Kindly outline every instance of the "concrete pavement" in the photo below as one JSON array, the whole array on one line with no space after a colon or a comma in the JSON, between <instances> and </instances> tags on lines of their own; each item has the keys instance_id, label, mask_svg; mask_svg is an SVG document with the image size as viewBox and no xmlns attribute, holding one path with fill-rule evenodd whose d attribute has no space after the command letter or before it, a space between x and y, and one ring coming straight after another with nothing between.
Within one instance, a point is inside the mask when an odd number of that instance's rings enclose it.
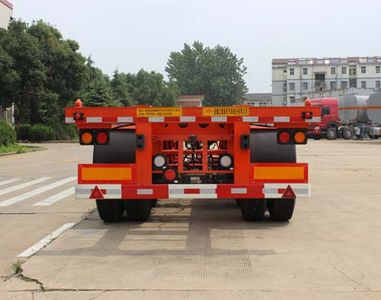
<instances>
[{"instance_id":1,"label":"concrete pavement","mask_svg":"<svg viewBox=\"0 0 381 300\"><path fill-rule=\"evenodd\" d=\"M381 299L380 237L381 227L381 142L331 141L320 140L298 147L299 161L310 162L311 199L298 199L294 218L287 224L272 223L269 218L259 223L244 223L234 201L203 200L159 202L149 221L143 224L124 222L116 224L103 224L95 211L88 213L95 205L89 201L79 201L70 196L46 207L33 206L33 204L70 187L70 183L8 207L0 207L0 234L6 238L1 240L3 277L7 275L18 254L65 223L78 222L74 227L68 230L22 265L23 275L36 281L28 282L14 277L0 284L0 299L154 299L160 297L170 299L233 299ZM26 154L13 163L6 161L0 175L8 180L25 174L34 178L51 175L50 183L75 174L75 164L79 161L89 161L91 157L90 149L73 145L52 145L48 151ZM20 183L16 182L6 186L0 186L0 191ZM26 190L11 192L14 198ZM0 195L0 201L9 198Z\"/></svg>"}]
</instances>

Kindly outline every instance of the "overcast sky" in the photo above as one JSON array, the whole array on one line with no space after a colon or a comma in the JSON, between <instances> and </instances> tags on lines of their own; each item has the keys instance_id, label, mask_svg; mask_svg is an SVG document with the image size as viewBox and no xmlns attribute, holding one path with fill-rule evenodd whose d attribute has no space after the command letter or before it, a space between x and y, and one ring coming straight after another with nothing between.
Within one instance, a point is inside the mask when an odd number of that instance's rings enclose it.
<instances>
[{"instance_id":1,"label":"overcast sky","mask_svg":"<svg viewBox=\"0 0 381 300\"><path fill-rule=\"evenodd\" d=\"M96 65L110 75L116 69L126 72L135 72L142 68L163 72L170 52L180 50L185 42L190 43L197 39L210 47L219 44L230 47L233 52L243 58L248 70L246 77L247 85L251 92L271 92L271 58L287 57L368 56L381 55L381 0L289 0L285 1L265 0L261 1L247 0L156 0L11 0L14 4L14 17L29 21L41 19L57 27L65 37L77 40L84 55L91 55Z\"/></svg>"}]
</instances>

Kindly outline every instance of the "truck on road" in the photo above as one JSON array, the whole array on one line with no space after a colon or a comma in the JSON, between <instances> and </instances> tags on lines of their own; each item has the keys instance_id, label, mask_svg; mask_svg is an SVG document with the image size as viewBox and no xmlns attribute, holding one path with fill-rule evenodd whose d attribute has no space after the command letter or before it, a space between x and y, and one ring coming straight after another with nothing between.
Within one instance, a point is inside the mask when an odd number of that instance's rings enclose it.
<instances>
[{"instance_id":1,"label":"truck on road","mask_svg":"<svg viewBox=\"0 0 381 300\"><path fill-rule=\"evenodd\" d=\"M310 100L312 106L321 108L321 122L318 124L311 124L308 129L308 136L317 139L324 137L330 140L334 140L338 138L349 140L353 138L361 139L365 137L369 137L373 139L378 139L381 135L381 94L378 93L370 95L348 95L337 98L322 98Z\"/></svg>"},{"instance_id":2,"label":"truck on road","mask_svg":"<svg viewBox=\"0 0 381 300\"><path fill-rule=\"evenodd\" d=\"M82 101L76 100L74 107L65 108L65 121L69 124L75 124L79 130L80 145L94 146L93 164L79 164L76 191L76 198L95 200L100 218L106 222L117 222L126 214L129 220L142 222L147 220L158 199L215 199L219 201L226 199L236 199L245 220L251 221L262 220L267 209L273 221L286 221L292 218L296 197L309 197L308 164L296 162L296 145L303 145L307 143L306 131L309 125L320 122L320 108L307 105L300 107L256 107L242 106L220 107L155 107L147 106L125 107L83 107Z\"/></svg>"}]
</instances>

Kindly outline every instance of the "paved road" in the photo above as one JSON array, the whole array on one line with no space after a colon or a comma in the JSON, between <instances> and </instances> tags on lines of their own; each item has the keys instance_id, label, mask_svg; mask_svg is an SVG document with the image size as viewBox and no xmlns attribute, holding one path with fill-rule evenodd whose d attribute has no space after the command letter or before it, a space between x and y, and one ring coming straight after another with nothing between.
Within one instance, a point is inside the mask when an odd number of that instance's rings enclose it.
<instances>
[{"instance_id":1,"label":"paved road","mask_svg":"<svg viewBox=\"0 0 381 300\"><path fill-rule=\"evenodd\" d=\"M381 226L381 143L377 142L313 141L299 148L299 161L309 161L313 191L311 199L299 199L294 217L291 222L284 224L272 223L268 218L259 223L244 223L233 201L208 201L204 200L160 202L149 222L143 224L124 222L110 225L102 224L96 212L90 212L95 205L89 201L75 200L71 192L76 163L90 161L91 149L74 145L48 145L47 151L0 158L0 268L3 281L0 285L0 299L155 299L161 297L169 299L196 299L205 298L232 299L275 299L381 299L381 242L380 238ZM74 225L45 248L23 262L23 275L36 280L28 282L15 277L7 278L11 271L11 264L18 260L17 256L45 237L66 224Z\"/></svg>"}]
</instances>

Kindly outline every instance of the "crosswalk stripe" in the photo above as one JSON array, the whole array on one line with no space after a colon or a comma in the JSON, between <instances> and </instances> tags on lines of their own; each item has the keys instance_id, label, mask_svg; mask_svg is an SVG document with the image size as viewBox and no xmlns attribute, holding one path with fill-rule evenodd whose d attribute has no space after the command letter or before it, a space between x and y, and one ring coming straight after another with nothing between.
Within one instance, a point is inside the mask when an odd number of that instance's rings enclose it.
<instances>
[{"instance_id":1,"label":"crosswalk stripe","mask_svg":"<svg viewBox=\"0 0 381 300\"><path fill-rule=\"evenodd\" d=\"M14 186L1 190L0 191L0 196L11 192L15 191L37 184L48 180L52 178L53 177L42 177L31 181Z\"/></svg>"},{"instance_id":2,"label":"crosswalk stripe","mask_svg":"<svg viewBox=\"0 0 381 300\"><path fill-rule=\"evenodd\" d=\"M12 205L25 200L29 198L37 195L55 188L75 180L77 178L75 177L69 177L64 179L50 184L36 189L26 193L17 196L7 200L0 202L0 207L4 207Z\"/></svg>"},{"instance_id":3,"label":"crosswalk stripe","mask_svg":"<svg viewBox=\"0 0 381 300\"><path fill-rule=\"evenodd\" d=\"M12 183L17 182L22 180L22 178L18 177L16 178L15 178L7 180L0 182L0 186L6 185Z\"/></svg>"},{"instance_id":4,"label":"crosswalk stripe","mask_svg":"<svg viewBox=\"0 0 381 300\"><path fill-rule=\"evenodd\" d=\"M41 201L34 204L33 206L49 206L57 202L74 194L75 190L74 186L70 188L65 190L59 193L45 199Z\"/></svg>"}]
</instances>

